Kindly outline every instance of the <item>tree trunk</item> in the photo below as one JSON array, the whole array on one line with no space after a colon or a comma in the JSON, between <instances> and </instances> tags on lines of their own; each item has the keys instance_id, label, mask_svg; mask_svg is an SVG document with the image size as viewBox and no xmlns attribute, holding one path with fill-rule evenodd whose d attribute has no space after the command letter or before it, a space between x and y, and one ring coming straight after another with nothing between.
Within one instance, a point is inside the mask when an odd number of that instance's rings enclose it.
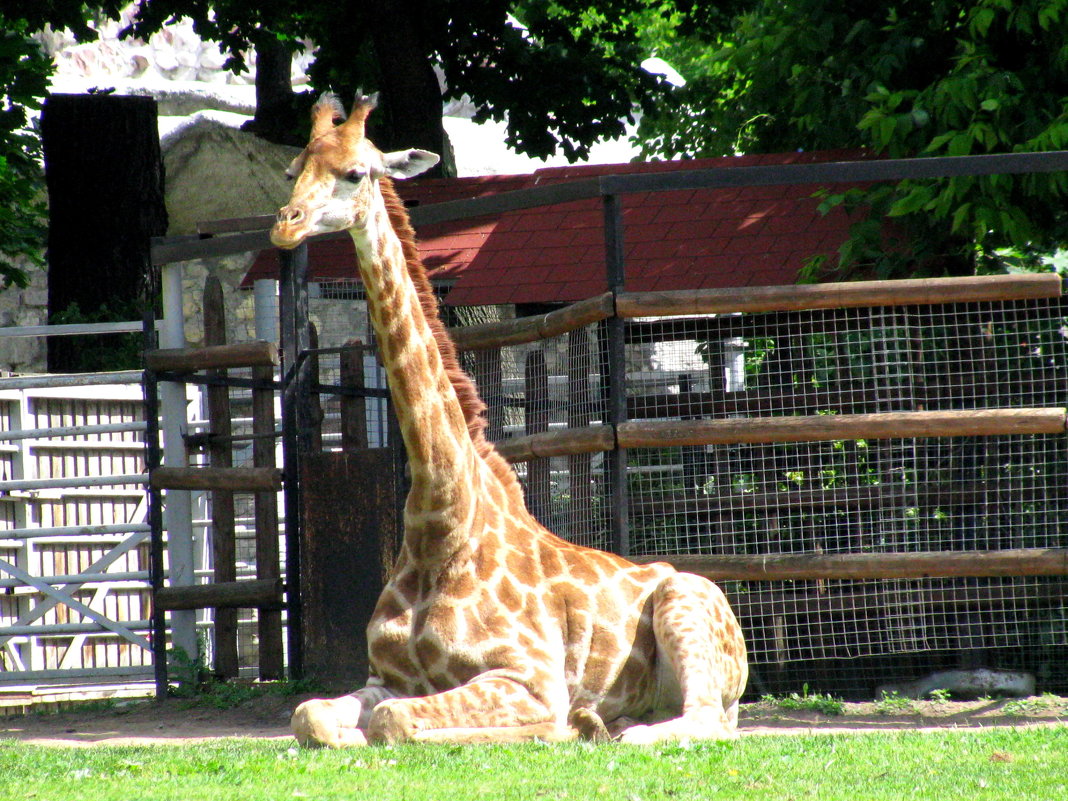
<instances>
[{"instance_id":1,"label":"tree trunk","mask_svg":"<svg viewBox=\"0 0 1068 801\"><path fill-rule=\"evenodd\" d=\"M306 108L298 109L291 79L292 53L289 47L269 33L265 33L262 39L256 43L256 73L255 77L256 107L254 119L243 124L241 128L273 143L303 147L307 138L301 131L301 125L307 114Z\"/></svg>"},{"instance_id":2,"label":"tree trunk","mask_svg":"<svg viewBox=\"0 0 1068 801\"><path fill-rule=\"evenodd\" d=\"M41 123L50 216L48 243L49 285L49 315L53 322L58 314L65 322L138 319L144 302L154 302L160 289L150 261L150 237L166 234L167 216L164 201L164 174L158 134L156 102L151 98L98 95L51 95L45 102ZM51 337L48 343L48 370L55 372L115 369L137 365L117 363L116 346L88 348L81 337Z\"/></svg>"},{"instance_id":3,"label":"tree trunk","mask_svg":"<svg viewBox=\"0 0 1068 801\"><path fill-rule=\"evenodd\" d=\"M370 27L379 66L382 85L382 105L371 119L372 137L379 148L384 151L414 148L429 150L443 157L438 165L427 173L428 177L446 177L455 174L455 164L442 122L442 99L441 90L431 64L429 51L423 44L417 25L418 9L394 0L381 0L371 6Z\"/></svg>"}]
</instances>

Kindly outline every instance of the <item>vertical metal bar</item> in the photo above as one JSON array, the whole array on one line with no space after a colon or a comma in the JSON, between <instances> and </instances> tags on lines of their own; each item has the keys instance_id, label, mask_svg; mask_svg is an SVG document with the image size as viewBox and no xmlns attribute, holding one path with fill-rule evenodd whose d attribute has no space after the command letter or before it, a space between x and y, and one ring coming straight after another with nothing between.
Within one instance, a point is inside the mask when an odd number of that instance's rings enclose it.
<instances>
[{"instance_id":1,"label":"vertical metal bar","mask_svg":"<svg viewBox=\"0 0 1068 801\"><path fill-rule=\"evenodd\" d=\"M151 638L156 698L161 700L167 697L168 685L166 626L166 613L156 602L156 593L163 587L164 571L164 546L161 492L149 482L147 488L148 521L150 528L150 540L149 571L153 597L151 617ZM146 471L150 474L161 463L158 383L154 372L146 369L143 375L143 396L146 427L145 436L145 453ZM157 348L154 314L150 302L146 302L143 314L143 342L145 351Z\"/></svg>"},{"instance_id":2,"label":"vertical metal bar","mask_svg":"<svg viewBox=\"0 0 1068 801\"><path fill-rule=\"evenodd\" d=\"M627 556L630 552L629 507L625 450L617 446L607 453L607 466L610 503L611 547L616 554ZM607 411L608 421L614 428L627 420L625 370L624 320L615 315L605 321L607 336ZM625 290L624 229L621 198L614 194L604 194L603 198L603 211L607 280L609 290L614 296Z\"/></svg>"},{"instance_id":3,"label":"vertical metal bar","mask_svg":"<svg viewBox=\"0 0 1068 801\"><path fill-rule=\"evenodd\" d=\"M307 246L301 245L290 251L280 251L279 309L283 380L282 410L283 426L283 494L285 509L287 639L290 677L296 679L303 677L303 623L300 594L301 580L301 561L302 511L300 507L300 452L308 433L300 431L304 421L300 420L301 374L306 369L299 355L309 347L307 276Z\"/></svg>"}]
</instances>

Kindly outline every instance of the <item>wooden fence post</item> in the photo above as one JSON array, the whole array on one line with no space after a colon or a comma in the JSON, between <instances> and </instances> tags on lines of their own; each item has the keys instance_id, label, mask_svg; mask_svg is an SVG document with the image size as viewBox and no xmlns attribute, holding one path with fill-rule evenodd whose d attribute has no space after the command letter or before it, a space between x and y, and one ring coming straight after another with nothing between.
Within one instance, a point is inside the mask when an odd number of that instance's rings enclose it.
<instances>
[{"instance_id":1,"label":"wooden fence post","mask_svg":"<svg viewBox=\"0 0 1068 801\"><path fill-rule=\"evenodd\" d=\"M214 583L236 582L235 508L233 491L215 487L211 495L212 544ZM208 450L211 468L232 468L232 431L229 392L227 385L210 385L207 390L210 437ZM214 670L221 679L238 677L239 668L237 642L237 609L217 607L214 611L215 626ZM206 281L204 291L204 340L206 345L223 345L226 341L225 313L221 284L217 277L211 276ZM226 379L226 369L209 370L209 377Z\"/></svg>"},{"instance_id":2,"label":"wooden fence post","mask_svg":"<svg viewBox=\"0 0 1068 801\"><path fill-rule=\"evenodd\" d=\"M341 446L343 451L366 450L369 446L367 430L366 399L361 395L350 396L340 395L340 414ZM361 339L352 339L345 343L345 348L340 355L340 386L361 390L365 387L364 374L364 347Z\"/></svg>"},{"instance_id":3,"label":"wooden fence post","mask_svg":"<svg viewBox=\"0 0 1068 801\"><path fill-rule=\"evenodd\" d=\"M257 468L274 469L276 465L275 454L275 423L273 378L275 369L265 366L253 367L254 386L252 394L253 434L253 465ZM280 579L278 508L276 491L260 491L255 493L256 567L257 578L261 580L276 580ZM277 609L259 608L258 614L259 658L259 675L262 680L277 680L283 678L284 664L281 611Z\"/></svg>"}]
</instances>

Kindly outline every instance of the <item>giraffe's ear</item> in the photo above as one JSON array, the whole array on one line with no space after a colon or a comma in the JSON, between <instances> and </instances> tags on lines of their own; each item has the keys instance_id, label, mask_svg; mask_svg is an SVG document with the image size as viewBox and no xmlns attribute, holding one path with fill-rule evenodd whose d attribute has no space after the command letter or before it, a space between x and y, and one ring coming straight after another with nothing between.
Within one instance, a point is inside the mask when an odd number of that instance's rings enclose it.
<instances>
[{"instance_id":1,"label":"giraffe's ear","mask_svg":"<svg viewBox=\"0 0 1068 801\"><path fill-rule=\"evenodd\" d=\"M422 173L436 165L439 161L439 156L427 151L414 149L383 154L383 161L386 173L392 178L400 179L414 176Z\"/></svg>"}]
</instances>

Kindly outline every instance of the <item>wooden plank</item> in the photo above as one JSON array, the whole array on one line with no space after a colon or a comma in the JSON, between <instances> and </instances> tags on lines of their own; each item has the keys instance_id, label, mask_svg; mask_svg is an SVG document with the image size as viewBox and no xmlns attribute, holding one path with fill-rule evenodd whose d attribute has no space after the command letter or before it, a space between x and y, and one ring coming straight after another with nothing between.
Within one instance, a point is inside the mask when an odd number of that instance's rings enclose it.
<instances>
[{"instance_id":1,"label":"wooden plank","mask_svg":"<svg viewBox=\"0 0 1068 801\"><path fill-rule=\"evenodd\" d=\"M282 489L282 478L280 470L272 468L257 468L237 467L228 469L204 467L182 468L171 468L162 467L154 469L150 476L150 482L153 487L159 489L176 489L203 490L226 489L237 492L276 491Z\"/></svg>"},{"instance_id":2,"label":"wooden plank","mask_svg":"<svg viewBox=\"0 0 1068 801\"><path fill-rule=\"evenodd\" d=\"M624 448L681 446L685 445L830 441L837 440L924 437L979 436L1022 434L1063 433L1065 429L1065 410L1061 408L1008 409L892 412L873 414L792 416L726 419L720 420L641 421L621 423L616 431L619 445Z\"/></svg>"},{"instance_id":3,"label":"wooden plank","mask_svg":"<svg viewBox=\"0 0 1068 801\"><path fill-rule=\"evenodd\" d=\"M253 368L253 378L264 387L252 390L253 439L253 467L261 469L275 469L275 429L274 390L267 387L275 375L272 367L258 366ZM256 574L258 579L276 581L280 578L278 506L276 490L258 491L254 497L255 534L256 538ZM259 677L264 680L278 680L284 677L283 629L280 608L260 609L257 622L259 645Z\"/></svg>"},{"instance_id":4,"label":"wooden plank","mask_svg":"<svg viewBox=\"0 0 1068 801\"><path fill-rule=\"evenodd\" d=\"M207 608L224 609L250 608L269 609L280 609L282 605L282 579L250 580L177 587L165 587L156 592L155 601L162 609L169 611Z\"/></svg>"},{"instance_id":5,"label":"wooden plank","mask_svg":"<svg viewBox=\"0 0 1068 801\"><path fill-rule=\"evenodd\" d=\"M340 395L340 417L341 446L343 451L365 450L369 446L367 428L366 399L361 395L352 396ZM365 387L364 370L364 345L360 339L352 339L345 343L345 348L340 355L340 386L361 390Z\"/></svg>"},{"instance_id":6,"label":"wooden plank","mask_svg":"<svg viewBox=\"0 0 1068 801\"><path fill-rule=\"evenodd\" d=\"M470 326L449 329L449 334L459 350L473 351L527 343L557 336L608 318L613 314L614 302L611 293L605 293L544 314Z\"/></svg>"},{"instance_id":7,"label":"wooden plank","mask_svg":"<svg viewBox=\"0 0 1068 801\"><path fill-rule=\"evenodd\" d=\"M1062 291L1061 276L1051 273L894 280L893 281L865 281L825 284L668 291L619 294L616 303L617 314L625 318L680 315L783 311L877 306L920 305L1061 297Z\"/></svg>"},{"instance_id":8,"label":"wooden plank","mask_svg":"<svg viewBox=\"0 0 1068 801\"><path fill-rule=\"evenodd\" d=\"M926 578L1030 576L1053 576L1068 575L1068 548L989 551L956 551L897 553L714 555L654 555L631 558L638 563L669 562L680 570L704 576L715 581L738 580L766 581L847 579L852 580Z\"/></svg>"},{"instance_id":9,"label":"wooden plank","mask_svg":"<svg viewBox=\"0 0 1068 801\"><path fill-rule=\"evenodd\" d=\"M196 348L182 348L154 350L145 353L145 360L147 368L155 371L192 372L201 370L259 366L276 366L280 363L276 344L262 341L240 343L212 345Z\"/></svg>"},{"instance_id":10,"label":"wooden plank","mask_svg":"<svg viewBox=\"0 0 1068 801\"><path fill-rule=\"evenodd\" d=\"M394 563L401 538L394 458L389 449L374 449L355 452L306 453L301 462L303 527L300 572L304 663L307 673L330 685L348 688L361 685L367 673L366 627Z\"/></svg>"},{"instance_id":11,"label":"wooden plank","mask_svg":"<svg viewBox=\"0 0 1068 801\"><path fill-rule=\"evenodd\" d=\"M198 234L206 236L212 236L221 234L242 233L257 231L264 232L269 232L276 219L275 215L259 215L249 217L229 218L207 221L200 221L195 224Z\"/></svg>"},{"instance_id":12,"label":"wooden plank","mask_svg":"<svg viewBox=\"0 0 1068 801\"><path fill-rule=\"evenodd\" d=\"M216 486L211 493L211 536L213 584L226 587L236 581L236 552L235 507L233 491ZM217 470L229 470L233 467L231 444L232 431L229 389L224 383L209 385L206 391L210 438L208 448L210 467ZM220 678L236 678L239 673L237 637L237 611L232 608L217 608L214 615L214 671ZM224 347L226 343L225 309L221 284L217 276L209 276L205 282L203 294L204 344L210 348ZM225 380L227 373L225 369L208 370L208 377Z\"/></svg>"}]
</instances>

